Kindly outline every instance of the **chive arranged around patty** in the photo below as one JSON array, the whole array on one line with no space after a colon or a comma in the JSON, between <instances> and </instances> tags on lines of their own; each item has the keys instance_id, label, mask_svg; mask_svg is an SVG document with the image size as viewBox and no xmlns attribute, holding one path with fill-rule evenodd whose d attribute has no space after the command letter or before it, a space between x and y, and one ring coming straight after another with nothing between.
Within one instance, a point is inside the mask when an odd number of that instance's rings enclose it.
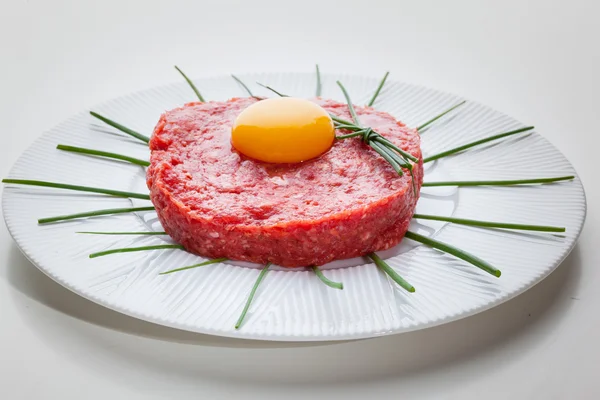
<instances>
[{"instance_id":1,"label":"chive arranged around patty","mask_svg":"<svg viewBox=\"0 0 600 400\"><path fill-rule=\"evenodd\" d=\"M322 92L322 87L321 76L319 66L320 65L316 64L316 97L320 97Z\"/></svg>"},{"instance_id":2,"label":"chive arranged around patty","mask_svg":"<svg viewBox=\"0 0 600 400\"><path fill-rule=\"evenodd\" d=\"M326 285L334 289L343 290L344 287L342 282L336 282L329 279L324 275L320 268L316 266L312 266L311 268L317 277Z\"/></svg>"},{"instance_id":3,"label":"chive arranged around patty","mask_svg":"<svg viewBox=\"0 0 600 400\"><path fill-rule=\"evenodd\" d=\"M381 91L390 73L389 72L389 71L385 73L383 77L370 100L367 104L367 106L372 107L375 102Z\"/></svg>"},{"instance_id":4,"label":"chive arranged around patty","mask_svg":"<svg viewBox=\"0 0 600 400\"><path fill-rule=\"evenodd\" d=\"M149 194L143 194L131 192L100 188L51 182L47 181L16 179L3 179L2 182L8 184L24 185L54 188L75 191L103 194L117 197L132 198L147 200L151 200Z\"/></svg>"},{"instance_id":5,"label":"chive arranged around patty","mask_svg":"<svg viewBox=\"0 0 600 400\"><path fill-rule=\"evenodd\" d=\"M200 92L195 85L192 80L190 80L187 76L179 67L175 66L174 65L175 68L182 76L187 82L194 92L198 98L199 102L205 102L204 98L203 97Z\"/></svg>"},{"instance_id":6,"label":"chive arranged around patty","mask_svg":"<svg viewBox=\"0 0 600 400\"><path fill-rule=\"evenodd\" d=\"M166 244L164 245L155 245L136 247L131 247L112 249L98 252L90 254L88 258L95 258L113 254L134 252L149 251L156 250L171 249L186 250L182 245L172 244Z\"/></svg>"},{"instance_id":7,"label":"chive arranged around patty","mask_svg":"<svg viewBox=\"0 0 600 400\"><path fill-rule=\"evenodd\" d=\"M414 214L412 218L417 219L432 220L452 223L462 225L489 228L495 228L511 230L537 231L538 232L549 232L562 233L566 231L566 228L553 226L534 225L485 221L461 218L450 217L424 214Z\"/></svg>"},{"instance_id":8,"label":"chive arranged around patty","mask_svg":"<svg viewBox=\"0 0 600 400\"><path fill-rule=\"evenodd\" d=\"M159 275L165 275L173 273L196 268L205 266L217 263L228 261L228 259L226 258L215 258L217 259L212 259L196 264L184 267L173 269L163 272L159 273Z\"/></svg>"},{"instance_id":9,"label":"chive arranged around patty","mask_svg":"<svg viewBox=\"0 0 600 400\"><path fill-rule=\"evenodd\" d=\"M428 126L444 116L449 113L453 111L466 103L466 100L463 101L453 106L434 117L429 120L426 122L418 126L416 129L420 132Z\"/></svg>"},{"instance_id":10,"label":"chive arranged around patty","mask_svg":"<svg viewBox=\"0 0 600 400\"><path fill-rule=\"evenodd\" d=\"M576 177L571 175L569 176L565 176L549 178L539 178L515 180L491 180L489 181L485 180L463 181L446 181L424 182L421 187L459 186L457 187L482 186L505 186L522 185L545 184L569 180L572 180Z\"/></svg>"},{"instance_id":11,"label":"chive arranged around patty","mask_svg":"<svg viewBox=\"0 0 600 400\"><path fill-rule=\"evenodd\" d=\"M143 236L147 235L150 236L157 235L155 236L169 235L165 232L157 231L147 231L125 232L117 232L97 231L81 231L75 233L79 234L98 235L114 235L118 236L123 235L134 235L132 236L139 235Z\"/></svg>"},{"instance_id":12,"label":"chive arranged around patty","mask_svg":"<svg viewBox=\"0 0 600 400\"><path fill-rule=\"evenodd\" d=\"M440 153L424 158L423 162L426 163L445 157L458 153L476 146L507 137L520 133L532 130L535 128L532 126L528 126L495 135L474 141Z\"/></svg>"},{"instance_id":13,"label":"chive arranged around patty","mask_svg":"<svg viewBox=\"0 0 600 400\"><path fill-rule=\"evenodd\" d=\"M248 93L249 97L255 97L252 92L246 84L239 78L233 74L231 74L231 76L237 83L241 85L244 90Z\"/></svg>"},{"instance_id":14,"label":"chive arranged around patty","mask_svg":"<svg viewBox=\"0 0 600 400\"><path fill-rule=\"evenodd\" d=\"M116 153L98 150L67 145L59 144L56 149L63 151L95 156L112 159L129 162L129 163L141 166L146 167L150 165L150 161L143 160L136 158Z\"/></svg>"},{"instance_id":15,"label":"chive arranged around patty","mask_svg":"<svg viewBox=\"0 0 600 400\"><path fill-rule=\"evenodd\" d=\"M391 267L374 252L367 255L376 265L378 267L384 272L401 287L412 294L416 291L414 287L403 278Z\"/></svg>"},{"instance_id":16,"label":"chive arranged around patty","mask_svg":"<svg viewBox=\"0 0 600 400\"><path fill-rule=\"evenodd\" d=\"M444 252L450 254L471 264L494 276L500 277L502 272L487 262L465 251L459 249L453 246L413 232L407 230L405 237Z\"/></svg>"},{"instance_id":17,"label":"chive arranged around patty","mask_svg":"<svg viewBox=\"0 0 600 400\"><path fill-rule=\"evenodd\" d=\"M129 213L149 211L153 211L156 209L151 206L149 207L141 207L119 208L106 209L65 215L58 216L38 219L38 223L40 225L71 220L85 218L100 216L113 215Z\"/></svg>"},{"instance_id":18,"label":"chive arranged around patty","mask_svg":"<svg viewBox=\"0 0 600 400\"><path fill-rule=\"evenodd\" d=\"M115 128L133 137L146 143L149 143L150 138L135 131L123 125L116 122L97 113L90 110L90 115Z\"/></svg>"},{"instance_id":19,"label":"chive arranged around patty","mask_svg":"<svg viewBox=\"0 0 600 400\"><path fill-rule=\"evenodd\" d=\"M245 305L240 316L235 325L236 330L240 328L242 324L252 302L258 288L261 283L269 270L271 263L267 263L265 267L261 271L258 276L250 292Z\"/></svg>"}]
</instances>

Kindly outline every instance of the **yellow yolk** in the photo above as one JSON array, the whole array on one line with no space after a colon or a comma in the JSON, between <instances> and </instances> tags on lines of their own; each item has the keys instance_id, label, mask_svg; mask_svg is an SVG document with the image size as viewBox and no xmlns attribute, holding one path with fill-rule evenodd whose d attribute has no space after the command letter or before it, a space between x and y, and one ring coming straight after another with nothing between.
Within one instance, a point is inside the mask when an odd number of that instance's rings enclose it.
<instances>
[{"instance_id":1,"label":"yellow yolk","mask_svg":"<svg viewBox=\"0 0 600 400\"><path fill-rule=\"evenodd\" d=\"M262 161L272 163L295 163L304 161L317 157L325 152L332 146L335 136L333 123L328 113L319 105L304 99L285 97L262 100L253 104L240 113L236 120L232 129L232 144L240 152L249 157Z\"/></svg>"}]
</instances>

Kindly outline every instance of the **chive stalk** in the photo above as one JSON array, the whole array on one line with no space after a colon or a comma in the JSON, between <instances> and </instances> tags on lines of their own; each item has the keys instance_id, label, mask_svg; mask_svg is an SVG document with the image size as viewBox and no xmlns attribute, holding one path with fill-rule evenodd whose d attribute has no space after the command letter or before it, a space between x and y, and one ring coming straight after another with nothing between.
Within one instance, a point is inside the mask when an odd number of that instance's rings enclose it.
<instances>
[{"instance_id":1,"label":"chive stalk","mask_svg":"<svg viewBox=\"0 0 600 400\"><path fill-rule=\"evenodd\" d=\"M174 66L177 71L179 72L189 85L194 92L198 98L200 102L205 102L204 98L203 97L200 92L195 85L179 67L175 66Z\"/></svg>"},{"instance_id":2,"label":"chive stalk","mask_svg":"<svg viewBox=\"0 0 600 400\"><path fill-rule=\"evenodd\" d=\"M149 143L150 138L122 125L95 112L90 111L90 115L100 120L108 125L113 127L125 133L146 143Z\"/></svg>"},{"instance_id":3,"label":"chive stalk","mask_svg":"<svg viewBox=\"0 0 600 400\"><path fill-rule=\"evenodd\" d=\"M240 316L235 325L236 330L240 328L246 315L254 297L257 290L260 284L269 270L271 263L268 263L261 271L254 284L248 297L245 305Z\"/></svg>"},{"instance_id":4,"label":"chive stalk","mask_svg":"<svg viewBox=\"0 0 600 400\"><path fill-rule=\"evenodd\" d=\"M2 182L8 184L24 185L55 188L75 191L86 192L110 195L110 196L150 200L150 196L146 194L100 188L66 184L45 181L33 180L11 179L3 179Z\"/></svg>"},{"instance_id":5,"label":"chive stalk","mask_svg":"<svg viewBox=\"0 0 600 400\"><path fill-rule=\"evenodd\" d=\"M323 273L317 266L313 266L312 269L316 276L326 285L332 288L340 290L343 290L343 283L333 281L327 278Z\"/></svg>"},{"instance_id":6,"label":"chive stalk","mask_svg":"<svg viewBox=\"0 0 600 400\"><path fill-rule=\"evenodd\" d=\"M128 213L148 211L155 211L154 207L134 207L130 208L118 208L98 210L94 211L71 214L39 219L38 222L40 225L77 219L92 217L110 215L114 215Z\"/></svg>"}]
</instances>

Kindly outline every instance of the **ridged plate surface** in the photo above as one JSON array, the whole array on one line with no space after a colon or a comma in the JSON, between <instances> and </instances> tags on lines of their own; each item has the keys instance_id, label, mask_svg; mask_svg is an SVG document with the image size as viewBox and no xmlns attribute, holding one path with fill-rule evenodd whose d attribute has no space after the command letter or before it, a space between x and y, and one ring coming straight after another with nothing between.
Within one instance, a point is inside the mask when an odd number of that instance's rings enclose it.
<instances>
[{"instance_id":1,"label":"ridged plate surface","mask_svg":"<svg viewBox=\"0 0 600 400\"><path fill-rule=\"evenodd\" d=\"M260 287L241 330L233 329L259 270L225 263L162 276L157 273L203 260L180 250L119 254L89 260L88 254L112 248L166 243L165 238L82 235L76 231L134 231L160 228L153 213L101 217L43 226L37 225L37 218L108 208L132 206L131 200L42 188L8 186L3 191L3 211L8 228L22 251L42 271L67 288L106 307L145 320L190 331L241 338L298 341L362 338L415 330L455 320L495 306L532 287L556 268L574 246L586 214L585 194L578 178L573 181L539 186L515 187L424 188L417 211L485 220L566 226L566 235L511 232L438 223L416 224L411 228L457 246L480 257L502 270L502 278L495 278L466 263L432 249L406 241L395 249L383 253L389 264L418 289L413 295L401 290L368 260L356 259L335 264L324 272L330 278L344 283L344 291L328 288L310 271L270 271ZM42 135L20 158L9 175L13 178L45 180L124 190L146 191L143 169L128 164L56 151L59 143L123 153L144 159L150 155L147 147L82 112ZM428 164L424 181L459 179L464 180L534 178L576 174L566 158L536 131L525 133ZM518 121L473 101L423 131L421 145L426 156L481 138L522 126ZM95 111L149 135L162 112L194 100L193 93L184 82L127 95L95 107ZM374 106L388 112L411 126L417 126L462 99L456 96L408 84L388 81ZM315 75L288 73L240 76L247 83L263 81L293 96L312 97L315 86ZM323 96L344 101L334 81L341 78L357 104L365 104L379 81L375 78L323 75ZM246 94L229 76L195 81L206 99L221 100ZM266 90L250 85L257 95L271 95Z\"/></svg>"}]
</instances>

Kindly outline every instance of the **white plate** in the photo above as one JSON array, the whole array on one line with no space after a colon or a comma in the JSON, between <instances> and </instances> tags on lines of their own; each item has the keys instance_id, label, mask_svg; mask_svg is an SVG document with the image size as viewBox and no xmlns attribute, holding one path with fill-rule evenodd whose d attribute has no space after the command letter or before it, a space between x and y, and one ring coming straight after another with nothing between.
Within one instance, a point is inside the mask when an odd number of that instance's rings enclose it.
<instances>
[{"instance_id":1,"label":"white plate","mask_svg":"<svg viewBox=\"0 0 600 400\"><path fill-rule=\"evenodd\" d=\"M585 195L579 178L569 182L524 187L424 188L417 208L419 212L498 221L565 226L567 230L564 236L485 229L437 223L413 224L412 228L482 257L503 271L498 279L464 262L408 240L391 251L382 252L389 264L418 289L413 295L401 290L368 260L356 259L334 263L326 273L333 280L344 282L343 292L324 286L311 271L271 271L259 289L241 330L233 329L259 271L225 263L159 277L158 272L199 262L203 259L179 250L119 254L89 260L89 253L112 248L165 243L162 237L140 237L80 235L75 231L134 231L160 228L153 213L100 217L38 227L37 218L131 205L130 200L51 189L13 186L3 189L3 211L8 228L24 254L48 276L78 294L114 310L152 322L191 331L242 338L297 341L353 339L404 332L453 321L493 307L530 288L553 271L573 247L583 225L586 211ZM62 152L54 149L59 143L118 152L142 158L149 156L147 147L82 112L46 133L23 154L10 173L11 178L34 179L134 191L146 191L143 170L133 165ZM538 178L576 174L572 167L560 152L537 133L524 133L427 165L425 180ZM425 156L522 125L510 117L470 101L466 105L433 125L422 134L422 146ZM195 99L192 90L183 82L117 98L93 109L138 131L150 134L161 113ZM387 82L375 106L390 113L414 127L461 100L457 96L403 83ZM286 73L240 76L247 84L259 80L294 96L312 97L315 86L315 75ZM376 78L323 75L323 95L344 101L334 81L340 77L358 105L366 102L379 82ZM195 81L207 99L221 100L246 94L230 77L222 77ZM271 94L255 85L250 85L257 95Z\"/></svg>"}]
</instances>

